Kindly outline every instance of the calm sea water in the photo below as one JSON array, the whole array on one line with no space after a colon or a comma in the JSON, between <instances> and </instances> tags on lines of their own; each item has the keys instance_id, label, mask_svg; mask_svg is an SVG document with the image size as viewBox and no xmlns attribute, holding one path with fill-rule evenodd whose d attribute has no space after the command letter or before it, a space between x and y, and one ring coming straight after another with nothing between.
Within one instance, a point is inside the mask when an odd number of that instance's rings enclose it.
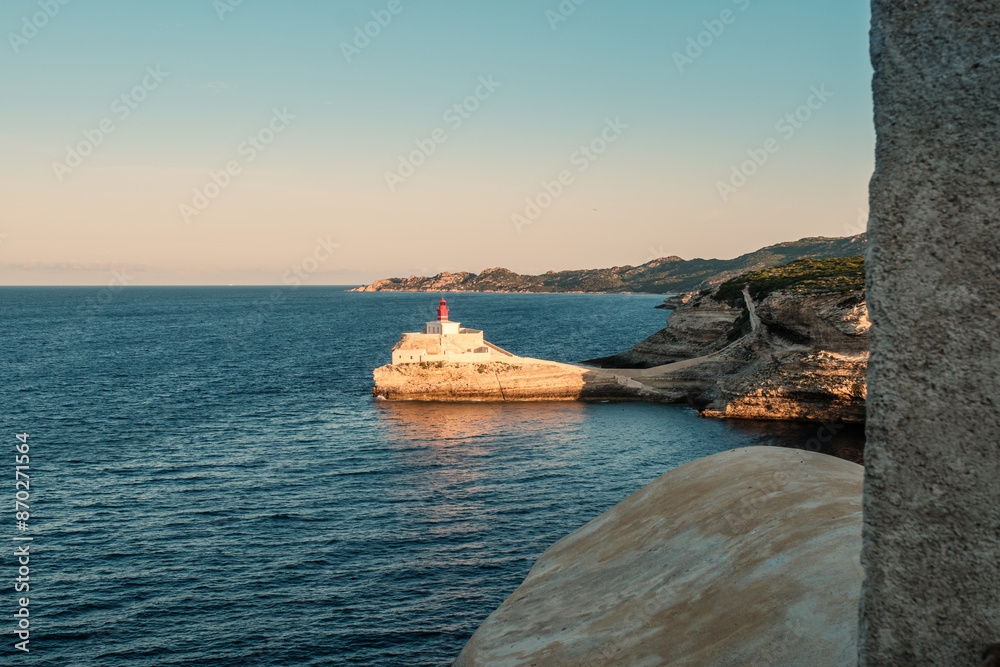
<instances>
[{"instance_id":1,"label":"calm sea water","mask_svg":"<svg viewBox=\"0 0 1000 667\"><path fill-rule=\"evenodd\" d=\"M15 433L30 432L31 529L16 531L12 511L3 512L3 580L15 578L13 536L31 535L31 665L448 665L481 621L518 585L542 550L664 472L693 459L735 447L759 444L800 445L816 435L816 427L703 421L687 407L638 404L387 404L371 400L371 369L385 363L399 332L418 330L434 313L436 294L348 294L336 288L131 288L116 292L86 288L4 288L0 290L0 443L8 449L1 505L12 508ZM461 294L448 297L453 318L486 331L489 340L516 353L571 362L615 353L664 325L657 296ZM4 665L13 654L15 593L7 586L1 596ZM844 433L834 446L850 445L856 434Z\"/></svg>"}]
</instances>

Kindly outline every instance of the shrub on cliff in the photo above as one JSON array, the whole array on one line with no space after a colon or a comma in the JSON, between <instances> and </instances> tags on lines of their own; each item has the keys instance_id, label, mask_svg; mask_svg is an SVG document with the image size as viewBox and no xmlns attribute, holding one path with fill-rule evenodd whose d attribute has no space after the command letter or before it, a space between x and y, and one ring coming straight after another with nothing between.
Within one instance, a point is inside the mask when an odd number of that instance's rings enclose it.
<instances>
[{"instance_id":1,"label":"shrub on cliff","mask_svg":"<svg viewBox=\"0 0 1000 667\"><path fill-rule=\"evenodd\" d=\"M751 297L756 301L762 300L772 293L778 291L800 293L845 293L863 289L865 285L864 257L843 257L826 259L801 259L782 266L753 271L727 281L721 285L712 297L716 301L736 304L742 301L742 289L748 286Z\"/></svg>"}]
</instances>

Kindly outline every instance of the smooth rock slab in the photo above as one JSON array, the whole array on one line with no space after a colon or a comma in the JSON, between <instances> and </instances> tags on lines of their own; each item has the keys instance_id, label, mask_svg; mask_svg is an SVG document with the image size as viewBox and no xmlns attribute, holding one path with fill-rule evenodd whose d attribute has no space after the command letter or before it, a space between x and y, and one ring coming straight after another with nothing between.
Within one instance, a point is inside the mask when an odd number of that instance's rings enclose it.
<instances>
[{"instance_id":1,"label":"smooth rock slab","mask_svg":"<svg viewBox=\"0 0 1000 667\"><path fill-rule=\"evenodd\" d=\"M856 665L858 606L862 575L859 563L863 467L850 462L806 451L769 447L753 447L722 453L689 463L666 474L546 550L521 586L483 623L455 661L455 666L642 665Z\"/></svg>"}]
</instances>

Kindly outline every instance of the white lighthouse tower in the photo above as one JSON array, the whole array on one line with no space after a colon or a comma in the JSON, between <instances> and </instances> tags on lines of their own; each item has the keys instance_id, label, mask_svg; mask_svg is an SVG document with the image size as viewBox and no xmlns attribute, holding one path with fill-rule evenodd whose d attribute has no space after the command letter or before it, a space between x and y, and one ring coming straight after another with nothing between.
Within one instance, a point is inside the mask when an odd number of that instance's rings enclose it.
<instances>
[{"instance_id":1,"label":"white lighthouse tower","mask_svg":"<svg viewBox=\"0 0 1000 667\"><path fill-rule=\"evenodd\" d=\"M448 310L445 299L442 298L437 310L437 321L427 322L425 328L425 334L440 335L451 335L460 333L460 323L448 321Z\"/></svg>"}]
</instances>

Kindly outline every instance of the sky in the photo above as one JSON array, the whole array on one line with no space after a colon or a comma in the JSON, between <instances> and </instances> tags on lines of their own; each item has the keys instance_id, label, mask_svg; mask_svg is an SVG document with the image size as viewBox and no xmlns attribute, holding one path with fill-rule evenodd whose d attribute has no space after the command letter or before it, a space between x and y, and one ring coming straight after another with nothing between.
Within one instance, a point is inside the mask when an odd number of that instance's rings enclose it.
<instances>
[{"instance_id":1,"label":"sky","mask_svg":"<svg viewBox=\"0 0 1000 667\"><path fill-rule=\"evenodd\" d=\"M523 273L640 264L660 256L729 258L771 244L812 236L844 236L864 231L874 151L868 36L870 12L868 0L617 0L174 0L154 3L119 0L5 0L0 6L0 115L0 285L93 285L358 284L385 277L504 267Z\"/></svg>"}]
</instances>

